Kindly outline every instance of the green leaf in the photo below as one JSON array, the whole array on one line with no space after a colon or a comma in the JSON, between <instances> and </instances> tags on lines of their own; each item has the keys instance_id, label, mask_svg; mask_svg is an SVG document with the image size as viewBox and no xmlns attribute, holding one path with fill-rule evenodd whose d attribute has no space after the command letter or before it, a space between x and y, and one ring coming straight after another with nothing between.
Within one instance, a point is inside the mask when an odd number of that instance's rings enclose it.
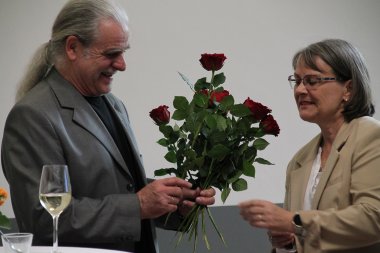
<instances>
[{"instance_id":1,"label":"green leaf","mask_svg":"<svg viewBox=\"0 0 380 253\"><path fill-rule=\"evenodd\" d=\"M234 104L234 99L232 95L227 95L229 96L225 96L222 100L219 106L220 106L220 108L224 111L228 111L230 107L232 107Z\"/></svg>"},{"instance_id":2,"label":"green leaf","mask_svg":"<svg viewBox=\"0 0 380 253\"><path fill-rule=\"evenodd\" d=\"M230 112L233 116L240 117L244 117L250 115L251 115L251 111L244 105L242 104L238 104L231 107Z\"/></svg>"},{"instance_id":3,"label":"green leaf","mask_svg":"<svg viewBox=\"0 0 380 253\"><path fill-rule=\"evenodd\" d=\"M181 134L177 131L173 131L168 139L168 144L174 144L178 139L180 135Z\"/></svg>"},{"instance_id":4,"label":"green leaf","mask_svg":"<svg viewBox=\"0 0 380 253\"><path fill-rule=\"evenodd\" d=\"M212 144L216 144L221 143L225 141L227 137L227 134L225 132L221 131L213 131L210 135L208 139L209 139Z\"/></svg>"},{"instance_id":5,"label":"green leaf","mask_svg":"<svg viewBox=\"0 0 380 253\"><path fill-rule=\"evenodd\" d=\"M189 149L185 151L185 156L186 154L187 159L195 159L196 157L196 152L194 150L190 149Z\"/></svg>"},{"instance_id":6,"label":"green leaf","mask_svg":"<svg viewBox=\"0 0 380 253\"><path fill-rule=\"evenodd\" d=\"M244 142L243 144L239 146L239 148L238 152L239 156L241 155L247 150L248 146L248 142Z\"/></svg>"},{"instance_id":7,"label":"green leaf","mask_svg":"<svg viewBox=\"0 0 380 253\"><path fill-rule=\"evenodd\" d=\"M216 129L217 123L215 115L208 115L205 120L207 126L212 130Z\"/></svg>"},{"instance_id":8,"label":"green leaf","mask_svg":"<svg viewBox=\"0 0 380 253\"><path fill-rule=\"evenodd\" d=\"M262 158L257 158L256 157L255 162L266 165L274 165L274 164L267 160Z\"/></svg>"},{"instance_id":9,"label":"green leaf","mask_svg":"<svg viewBox=\"0 0 380 253\"><path fill-rule=\"evenodd\" d=\"M238 170L239 171L235 171L233 175L227 180L228 183L232 183L239 179L242 174L242 171Z\"/></svg>"},{"instance_id":10,"label":"green leaf","mask_svg":"<svg viewBox=\"0 0 380 253\"><path fill-rule=\"evenodd\" d=\"M255 127L252 127L252 121L247 117L243 117L238 120L236 124L237 126L238 131L245 135L247 134L249 137L253 137L254 135L255 134L251 133L252 131L251 129Z\"/></svg>"},{"instance_id":11,"label":"green leaf","mask_svg":"<svg viewBox=\"0 0 380 253\"><path fill-rule=\"evenodd\" d=\"M174 108L178 110L187 111L189 107L189 103L187 99L183 96L175 96L173 103Z\"/></svg>"},{"instance_id":12,"label":"green leaf","mask_svg":"<svg viewBox=\"0 0 380 253\"><path fill-rule=\"evenodd\" d=\"M204 163L204 157L199 157L197 158L196 158L194 162L198 167L202 167Z\"/></svg>"},{"instance_id":13,"label":"green leaf","mask_svg":"<svg viewBox=\"0 0 380 253\"><path fill-rule=\"evenodd\" d=\"M176 163L177 161L176 155L174 151L170 151L164 156L167 161L172 163Z\"/></svg>"},{"instance_id":14,"label":"green leaf","mask_svg":"<svg viewBox=\"0 0 380 253\"><path fill-rule=\"evenodd\" d=\"M244 153L245 158L248 160L254 161L252 160L256 157L257 153L257 149L253 146L249 146L245 152Z\"/></svg>"},{"instance_id":15,"label":"green leaf","mask_svg":"<svg viewBox=\"0 0 380 253\"><path fill-rule=\"evenodd\" d=\"M241 178L239 179L233 183L232 182L232 187L234 191L242 191L247 189L248 188L247 183L248 182L244 179Z\"/></svg>"},{"instance_id":16,"label":"green leaf","mask_svg":"<svg viewBox=\"0 0 380 253\"><path fill-rule=\"evenodd\" d=\"M168 142L166 138L163 138L159 140L158 139L157 143L162 146L167 147L168 146Z\"/></svg>"},{"instance_id":17,"label":"green leaf","mask_svg":"<svg viewBox=\"0 0 380 253\"><path fill-rule=\"evenodd\" d=\"M195 82L194 87L195 91L199 91L203 89L209 89L211 84L206 81L206 77L203 78L199 79L198 79L196 83Z\"/></svg>"},{"instance_id":18,"label":"green leaf","mask_svg":"<svg viewBox=\"0 0 380 253\"><path fill-rule=\"evenodd\" d=\"M0 227L6 229L10 229L11 227L11 223L9 219L4 215L0 212Z\"/></svg>"},{"instance_id":19,"label":"green leaf","mask_svg":"<svg viewBox=\"0 0 380 253\"><path fill-rule=\"evenodd\" d=\"M220 73L214 76L213 82L213 86L216 87L224 83L226 79L226 78L223 72L221 73Z\"/></svg>"},{"instance_id":20,"label":"green leaf","mask_svg":"<svg viewBox=\"0 0 380 253\"><path fill-rule=\"evenodd\" d=\"M160 125L159 128L160 132L167 138L169 138L173 131L173 128L171 126L167 125Z\"/></svg>"},{"instance_id":21,"label":"green leaf","mask_svg":"<svg viewBox=\"0 0 380 253\"><path fill-rule=\"evenodd\" d=\"M175 110L172 116L172 119L176 120L180 121L178 120L183 120L188 116L188 112L187 111L179 110Z\"/></svg>"},{"instance_id":22,"label":"green leaf","mask_svg":"<svg viewBox=\"0 0 380 253\"><path fill-rule=\"evenodd\" d=\"M207 108L208 107L209 99L205 94L200 93L196 93L195 95L194 93L193 100L196 106L203 108Z\"/></svg>"},{"instance_id":23,"label":"green leaf","mask_svg":"<svg viewBox=\"0 0 380 253\"><path fill-rule=\"evenodd\" d=\"M266 139L258 138L253 142L253 146L258 150L264 150L269 144L270 143L265 140Z\"/></svg>"},{"instance_id":24,"label":"green leaf","mask_svg":"<svg viewBox=\"0 0 380 253\"><path fill-rule=\"evenodd\" d=\"M221 144L216 144L218 145L213 146L211 150L208 153L208 154L211 158L220 159L224 158L230 151L227 147Z\"/></svg>"},{"instance_id":25,"label":"green leaf","mask_svg":"<svg viewBox=\"0 0 380 253\"><path fill-rule=\"evenodd\" d=\"M254 177L255 177L255 168L252 164L252 163L246 160L244 160L243 163L243 173L245 176Z\"/></svg>"},{"instance_id":26,"label":"green leaf","mask_svg":"<svg viewBox=\"0 0 380 253\"><path fill-rule=\"evenodd\" d=\"M222 192L221 193L221 199L223 203L225 202L229 195L231 191L231 190L228 186L227 188L223 188Z\"/></svg>"},{"instance_id":27,"label":"green leaf","mask_svg":"<svg viewBox=\"0 0 380 253\"><path fill-rule=\"evenodd\" d=\"M217 129L221 131L225 131L227 127L227 122L225 117L218 115L216 117L217 125Z\"/></svg>"}]
</instances>

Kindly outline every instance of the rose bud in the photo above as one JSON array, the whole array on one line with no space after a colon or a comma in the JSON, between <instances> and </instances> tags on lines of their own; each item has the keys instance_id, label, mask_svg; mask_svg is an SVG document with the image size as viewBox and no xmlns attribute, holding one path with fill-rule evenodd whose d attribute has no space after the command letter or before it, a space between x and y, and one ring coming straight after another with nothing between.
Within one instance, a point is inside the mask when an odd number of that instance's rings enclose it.
<instances>
[{"instance_id":1,"label":"rose bud","mask_svg":"<svg viewBox=\"0 0 380 253\"><path fill-rule=\"evenodd\" d=\"M280 133L280 129L276 121L273 117L272 115L269 115L263 119L260 123L260 127L263 129L266 134L271 134L276 136Z\"/></svg>"},{"instance_id":2,"label":"rose bud","mask_svg":"<svg viewBox=\"0 0 380 253\"><path fill-rule=\"evenodd\" d=\"M162 105L158 107L149 112L151 118L154 120L157 125L162 125L167 124L170 120L170 112L167 110L169 107L165 105Z\"/></svg>"},{"instance_id":3,"label":"rose bud","mask_svg":"<svg viewBox=\"0 0 380 253\"><path fill-rule=\"evenodd\" d=\"M203 90L199 90L198 93L203 94L207 96L209 95L208 90L206 89L201 89Z\"/></svg>"},{"instance_id":4,"label":"rose bud","mask_svg":"<svg viewBox=\"0 0 380 253\"><path fill-rule=\"evenodd\" d=\"M225 59L227 59L225 55L223 54L210 54L204 53L206 54L202 54L200 60L199 60L204 69L205 69L208 71L216 71L221 69L224 63Z\"/></svg>"},{"instance_id":5,"label":"rose bud","mask_svg":"<svg viewBox=\"0 0 380 253\"><path fill-rule=\"evenodd\" d=\"M244 102L243 104L247 107L249 108L252 113L254 118L259 121L265 118L272 110L258 102L256 102L252 100L248 97Z\"/></svg>"},{"instance_id":6,"label":"rose bud","mask_svg":"<svg viewBox=\"0 0 380 253\"><path fill-rule=\"evenodd\" d=\"M223 99L223 98L229 95L229 91L225 90L221 91L215 91L211 92L210 99L210 103L218 102L219 104Z\"/></svg>"}]
</instances>

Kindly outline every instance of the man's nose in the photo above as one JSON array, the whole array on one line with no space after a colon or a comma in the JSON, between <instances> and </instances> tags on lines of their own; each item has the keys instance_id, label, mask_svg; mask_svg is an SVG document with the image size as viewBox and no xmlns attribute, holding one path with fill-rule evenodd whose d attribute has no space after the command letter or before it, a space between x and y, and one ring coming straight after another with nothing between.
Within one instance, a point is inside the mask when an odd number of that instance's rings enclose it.
<instances>
[{"instance_id":1,"label":"man's nose","mask_svg":"<svg viewBox=\"0 0 380 253\"><path fill-rule=\"evenodd\" d=\"M115 61L113 63L113 67L119 71L124 71L126 68L126 63L123 55L119 55Z\"/></svg>"}]
</instances>

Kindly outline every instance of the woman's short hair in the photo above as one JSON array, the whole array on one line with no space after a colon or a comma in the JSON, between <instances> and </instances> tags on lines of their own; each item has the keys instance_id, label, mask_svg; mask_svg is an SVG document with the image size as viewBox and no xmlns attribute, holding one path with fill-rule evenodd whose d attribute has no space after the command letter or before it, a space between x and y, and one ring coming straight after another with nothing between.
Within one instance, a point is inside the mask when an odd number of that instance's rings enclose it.
<instances>
[{"instance_id":1,"label":"woman's short hair","mask_svg":"<svg viewBox=\"0 0 380 253\"><path fill-rule=\"evenodd\" d=\"M328 39L315 43L314 43L296 53L293 58L293 68L295 69L299 60L302 60L305 65L315 70L320 71L316 64L316 57L319 57L332 68L333 71L336 76L344 81L351 80L351 98L345 103L343 113L345 121L349 122L353 119L363 116L373 116L375 111L373 106L370 85L370 77L363 57L356 47L346 41L339 39Z\"/></svg>"}]
</instances>

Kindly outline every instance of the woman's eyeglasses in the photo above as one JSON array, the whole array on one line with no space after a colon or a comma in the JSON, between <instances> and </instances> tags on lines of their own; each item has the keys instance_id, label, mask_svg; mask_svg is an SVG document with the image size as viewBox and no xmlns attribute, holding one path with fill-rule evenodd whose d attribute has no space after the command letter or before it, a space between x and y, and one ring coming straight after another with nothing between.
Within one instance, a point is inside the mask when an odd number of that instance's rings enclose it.
<instances>
[{"instance_id":1,"label":"woman's eyeglasses","mask_svg":"<svg viewBox=\"0 0 380 253\"><path fill-rule=\"evenodd\" d=\"M290 75L288 78L289 83L292 89L293 89L299 86L301 83L302 82L306 88L311 87L315 87L319 85L320 83L330 81L342 81L342 79L337 77L322 77L315 75L306 75L302 78L294 76L295 75Z\"/></svg>"}]
</instances>

